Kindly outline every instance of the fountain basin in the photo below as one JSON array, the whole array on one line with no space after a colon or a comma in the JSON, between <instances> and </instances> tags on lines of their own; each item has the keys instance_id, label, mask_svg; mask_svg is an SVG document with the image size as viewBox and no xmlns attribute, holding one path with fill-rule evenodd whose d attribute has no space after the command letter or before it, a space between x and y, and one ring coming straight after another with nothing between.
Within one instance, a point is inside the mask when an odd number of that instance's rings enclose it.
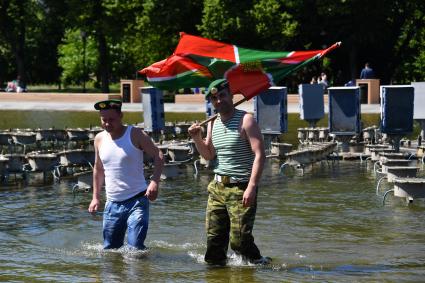
<instances>
[{"instance_id":1,"label":"fountain basin","mask_svg":"<svg viewBox=\"0 0 425 283\"><path fill-rule=\"evenodd\" d=\"M271 142L271 154L278 156L281 158L284 158L286 154L290 152L292 149L292 144L275 142Z\"/></svg>"},{"instance_id":2,"label":"fountain basin","mask_svg":"<svg viewBox=\"0 0 425 283\"><path fill-rule=\"evenodd\" d=\"M36 141L36 133L34 132L13 132L11 133L13 141L16 144L25 145L34 144Z\"/></svg>"},{"instance_id":3,"label":"fountain basin","mask_svg":"<svg viewBox=\"0 0 425 283\"><path fill-rule=\"evenodd\" d=\"M12 153L14 154L6 154L3 156L9 159L8 166L8 171L11 173L15 173L22 172L24 164L26 164L26 158L24 154L18 154Z\"/></svg>"},{"instance_id":4,"label":"fountain basin","mask_svg":"<svg viewBox=\"0 0 425 283\"><path fill-rule=\"evenodd\" d=\"M175 126L175 130L176 134L188 134L188 130L191 125L190 123L177 123Z\"/></svg>"},{"instance_id":5,"label":"fountain basin","mask_svg":"<svg viewBox=\"0 0 425 283\"><path fill-rule=\"evenodd\" d=\"M0 132L0 145L8 145L12 143L12 139L13 140L10 132Z\"/></svg>"},{"instance_id":6,"label":"fountain basin","mask_svg":"<svg viewBox=\"0 0 425 283\"><path fill-rule=\"evenodd\" d=\"M387 181L390 182L394 182L395 178L406 178L411 177L409 178L416 177L419 169L418 167L402 166L390 166L386 168L387 174Z\"/></svg>"},{"instance_id":7,"label":"fountain basin","mask_svg":"<svg viewBox=\"0 0 425 283\"><path fill-rule=\"evenodd\" d=\"M325 149L324 153L325 157L329 155L337 150L337 145L338 147L337 143L333 142L328 143L324 144L325 145Z\"/></svg>"},{"instance_id":8,"label":"fountain basin","mask_svg":"<svg viewBox=\"0 0 425 283\"><path fill-rule=\"evenodd\" d=\"M54 166L58 165L59 161L59 159L56 153L46 153L35 151L27 154L26 157L32 169L32 171L44 171L53 170Z\"/></svg>"},{"instance_id":9,"label":"fountain basin","mask_svg":"<svg viewBox=\"0 0 425 283\"><path fill-rule=\"evenodd\" d=\"M382 167L382 173L387 173L389 167L408 167L411 163L413 161L409 160L399 159L382 159L384 160L380 162Z\"/></svg>"},{"instance_id":10,"label":"fountain basin","mask_svg":"<svg viewBox=\"0 0 425 283\"><path fill-rule=\"evenodd\" d=\"M67 128L66 130L68 137L69 140L74 141L84 141L89 139L88 132L88 130L80 128L76 128L72 129L73 128Z\"/></svg>"},{"instance_id":11,"label":"fountain basin","mask_svg":"<svg viewBox=\"0 0 425 283\"><path fill-rule=\"evenodd\" d=\"M365 154L372 154L372 149L373 151L375 150L383 149L387 149L391 148L387 145L375 144L372 145L370 144L365 146Z\"/></svg>"},{"instance_id":12,"label":"fountain basin","mask_svg":"<svg viewBox=\"0 0 425 283\"><path fill-rule=\"evenodd\" d=\"M77 165L85 165L89 162L86 158L86 150L80 149L75 149L73 150L67 150L59 152L58 155L60 159L60 164L64 166Z\"/></svg>"},{"instance_id":13,"label":"fountain basin","mask_svg":"<svg viewBox=\"0 0 425 283\"><path fill-rule=\"evenodd\" d=\"M67 134L65 130L50 128L48 129L37 129L35 130L36 134L36 140L41 141L62 141L66 140L67 136Z\"/></svg>"},{"instance_id":14,"label":"fountain basin","mask_svg":"<svg viewBox=\"0 0 425 283\"><path fill-rule=\"evenodd\" d=\"M1 174L7 170L8 166L9 159L2 155L0 155L0 174Z\"/></svg>"},{"instance_id":15,"label":"fountain basin","mask_svg":"<svg viewBox=\"0 0 425 283\"><path fill-rule=\"evenodd\" d=\"M424 198L425 196L425 178L395 178L394 181L394 195L399 197L414 198Z\"/></svg>"},{"instance_id":16,"label":"fountain basin","mask_svg":"<svg viewBox=\"0 0 425 283\"><path fill-rule=\"evenodd\" d=\"M406 154L402 153L390 152L392 153L385 152L383 152L379 154L380 161L381 160L384 158L393 159L405 159L407 158Z\"/></svg>"},{"instance_id":17,"label":"fountain basin","mask_svg":"<svg viewBox=\"0 0 425 283\"><path fill-rule=\"evenodd\" d=\"M373 161L377 161L379 160L379 156L383 153L395 153L395 150L391 148L377 148L375 149L369 149L369 151L371 155L371 160ZM367 152L366 150L365 152Z\"/></svg>"},{"instance_id":18,"label":"fountain basin","mask_svg":"<svg viewBox=\"0 0 425 283\"><path fill-rule=\"evenodd\" d=\"M168 148L168 154L173 162L186 161L191 158L190 152L191 148L189 146L185 145L169 145Z\"/></svg>"},{"instance_id":19,"label":"fountain basin","mask_svg":"<svg viewBox=\"0 0 425 283\"><path fill-rule=\"evenodd\" d=\"M297 151L293 151L287 154L286 155L287 158L286 163L290 165L309 164L313 161L312 154L312 153L307 150L299 150Z\"/></svg>"}]
</instances>

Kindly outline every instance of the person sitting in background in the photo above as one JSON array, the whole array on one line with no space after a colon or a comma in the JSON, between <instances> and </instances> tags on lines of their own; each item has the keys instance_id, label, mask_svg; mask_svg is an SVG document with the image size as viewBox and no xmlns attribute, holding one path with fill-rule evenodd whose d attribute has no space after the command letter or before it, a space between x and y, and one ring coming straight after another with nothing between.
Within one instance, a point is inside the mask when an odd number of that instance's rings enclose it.
<instances>
[{"instance_id":1,"label":"person sitting in background","mask_svg":"<svg viewBox=\"0 0 425 283\"><path fill-rule=\"evenodd\" d=\"M317 80L315 76L313 76L310 82L310 84L317 84Z\"/></svg>"},{"instance_id":2,"label":"person sitting in background","mask_svg":"<svg viewBox=\"0 0 425 283\"><path fill-rule=\"evenodd\" d=\"M6 88L6 92L18 92L18 93L27 91L25 82L22 80L20 76L16 76L18 77L14 80L10 82L9 81Z\"/></svg>"},{"instance_id":3,"label":"person sitting in background","mask_svg":"<svg viewBox=\"0 0 425 283\"><path fill-rule=\"evenodd\" d=\"M24 81L25 80L22 80L20 76L17 76L16 83L17 87L16 88L16 92L21 93L21 92L25 92L27 91L26 84Z\"/></svg>"},{"instance_id":4,"label":"person sitting in background","mask_svg":"<svg viewBox=\"0 0 425 283\"><path fill-rule=\"evenodd\" d=\"M16 92L17 90L17 85L15 80L12 81L7 83L7 86L5 90L7 92Z\"/></svg>"},{"instance_id":5,"label":"person sitting in background","mask_svg":"<svg viewBox=\"0 0 425 283\"><path fill-rule=\"evenodd\" d=\"M373 79L375 76L374 72L372 68L370 68L369 63L366 63L364 68L362 70L360 74L360 79Z\"/></svg>"}]
</instances>

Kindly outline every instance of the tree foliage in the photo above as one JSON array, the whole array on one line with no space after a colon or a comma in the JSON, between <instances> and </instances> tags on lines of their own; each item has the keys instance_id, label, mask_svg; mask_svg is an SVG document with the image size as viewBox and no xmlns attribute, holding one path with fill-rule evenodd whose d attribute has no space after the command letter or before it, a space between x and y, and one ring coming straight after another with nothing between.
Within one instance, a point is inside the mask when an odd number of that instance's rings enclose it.
<instances>
[{"instance_id":1,"label":"tree foliage","mask_svg":"<svg viewBox=\"0 0 425 283\"><path fill-rule=\"evenodd\" d=\"M197 34L196 25L201 20L201 12L202 2L198 0L182 0L178 1L172 0L145 0L142 7L142 12L136 16L134 34L130 35L134 50L134 55L140 68L156 61L164 59L172 53L179 39L179 32L185 32L193 34Z\"/></svg>"},{"instance_id":2,"label":"tree foliage","mask_svg":"<svg viewBox=\"0 0 425 283\"><path fill-rule=\"evenodd\" d=\"M147 0L140 1L117 0L0 0L0 84L12 79L19 75L32 83L80 83L84 79L92 80L102 91L109 92L109 83L118 81L122 78L135 78L138 70L171 54L176 46L181 31L250 48L270 50L289 50L320 49L342 40L342 47L330 54L326 59L299 72L282 83L292 85L310 80L311 76L325 71L333 85L340 85L349 80L357 78L364 63L370 61L382 83L406 83L425 80L425 1L413 0L249 0L242 1L230 0ZM86 56L86 71L84 74L81 31L87 35Z\"/></svg>"},{"instance_id":3,"label":"tree foliage","mask_svg":"<svg viewBox=\"0 0 425 283\"><path fill-rule=\"evenodd\" d=\"M84 42L80 30L74 29L72 30L66 30L64 38L64 42L58 46L59 60L59 64L62 68L61 80L64 85L77 84L81 84L82 80L88 81L89 77L95 76L99 61L97 60L98 54L95 41L91 35L86 38L86 45L84 48Z\"/></svg>"}]
</instances>

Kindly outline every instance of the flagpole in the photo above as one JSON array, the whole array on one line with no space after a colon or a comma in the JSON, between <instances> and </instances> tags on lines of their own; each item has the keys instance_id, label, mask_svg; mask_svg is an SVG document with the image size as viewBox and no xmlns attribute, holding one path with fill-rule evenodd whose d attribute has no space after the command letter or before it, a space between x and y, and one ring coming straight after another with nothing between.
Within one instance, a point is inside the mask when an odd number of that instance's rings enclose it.
<instances>
[{"instance_id":1,"label":"flagpole","mask_svg":"<svg viewBox=\"0 0 425 283\"><path fill-rule=\"evenodd\" d=\"M216 114L212 116L206 120L200 123L199 125L202 126L206 124L211 121L215 120L218 116L218 114ZM243 103L244 102L248 100L248 99L244 97L244 98L233 104L234 107L236 107Z\"/></svg>"}]
</instances>

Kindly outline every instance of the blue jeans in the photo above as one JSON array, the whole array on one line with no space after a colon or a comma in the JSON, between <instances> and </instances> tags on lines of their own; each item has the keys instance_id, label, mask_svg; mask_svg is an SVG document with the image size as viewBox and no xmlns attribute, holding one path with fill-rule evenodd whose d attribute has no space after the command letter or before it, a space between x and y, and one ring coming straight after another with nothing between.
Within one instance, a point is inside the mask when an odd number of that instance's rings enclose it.
<instances>
[{"instance_id":1,"label":"blue jeans","mask_svg":"<svg viewBox=\"0 0 425 283\"><path fill-rule=\"evenodd\" d=\"M129 245L137 249L144 249L146 248L144 244L148 229L149 215L149 201L145 195L137 198L132 198L128 200L120 202L108 201L106 203L103 218L103 227L104 249L114 249L119 248L123 245L125 234L128 228L127 238Z\"/></svg>"}]
</instances>

